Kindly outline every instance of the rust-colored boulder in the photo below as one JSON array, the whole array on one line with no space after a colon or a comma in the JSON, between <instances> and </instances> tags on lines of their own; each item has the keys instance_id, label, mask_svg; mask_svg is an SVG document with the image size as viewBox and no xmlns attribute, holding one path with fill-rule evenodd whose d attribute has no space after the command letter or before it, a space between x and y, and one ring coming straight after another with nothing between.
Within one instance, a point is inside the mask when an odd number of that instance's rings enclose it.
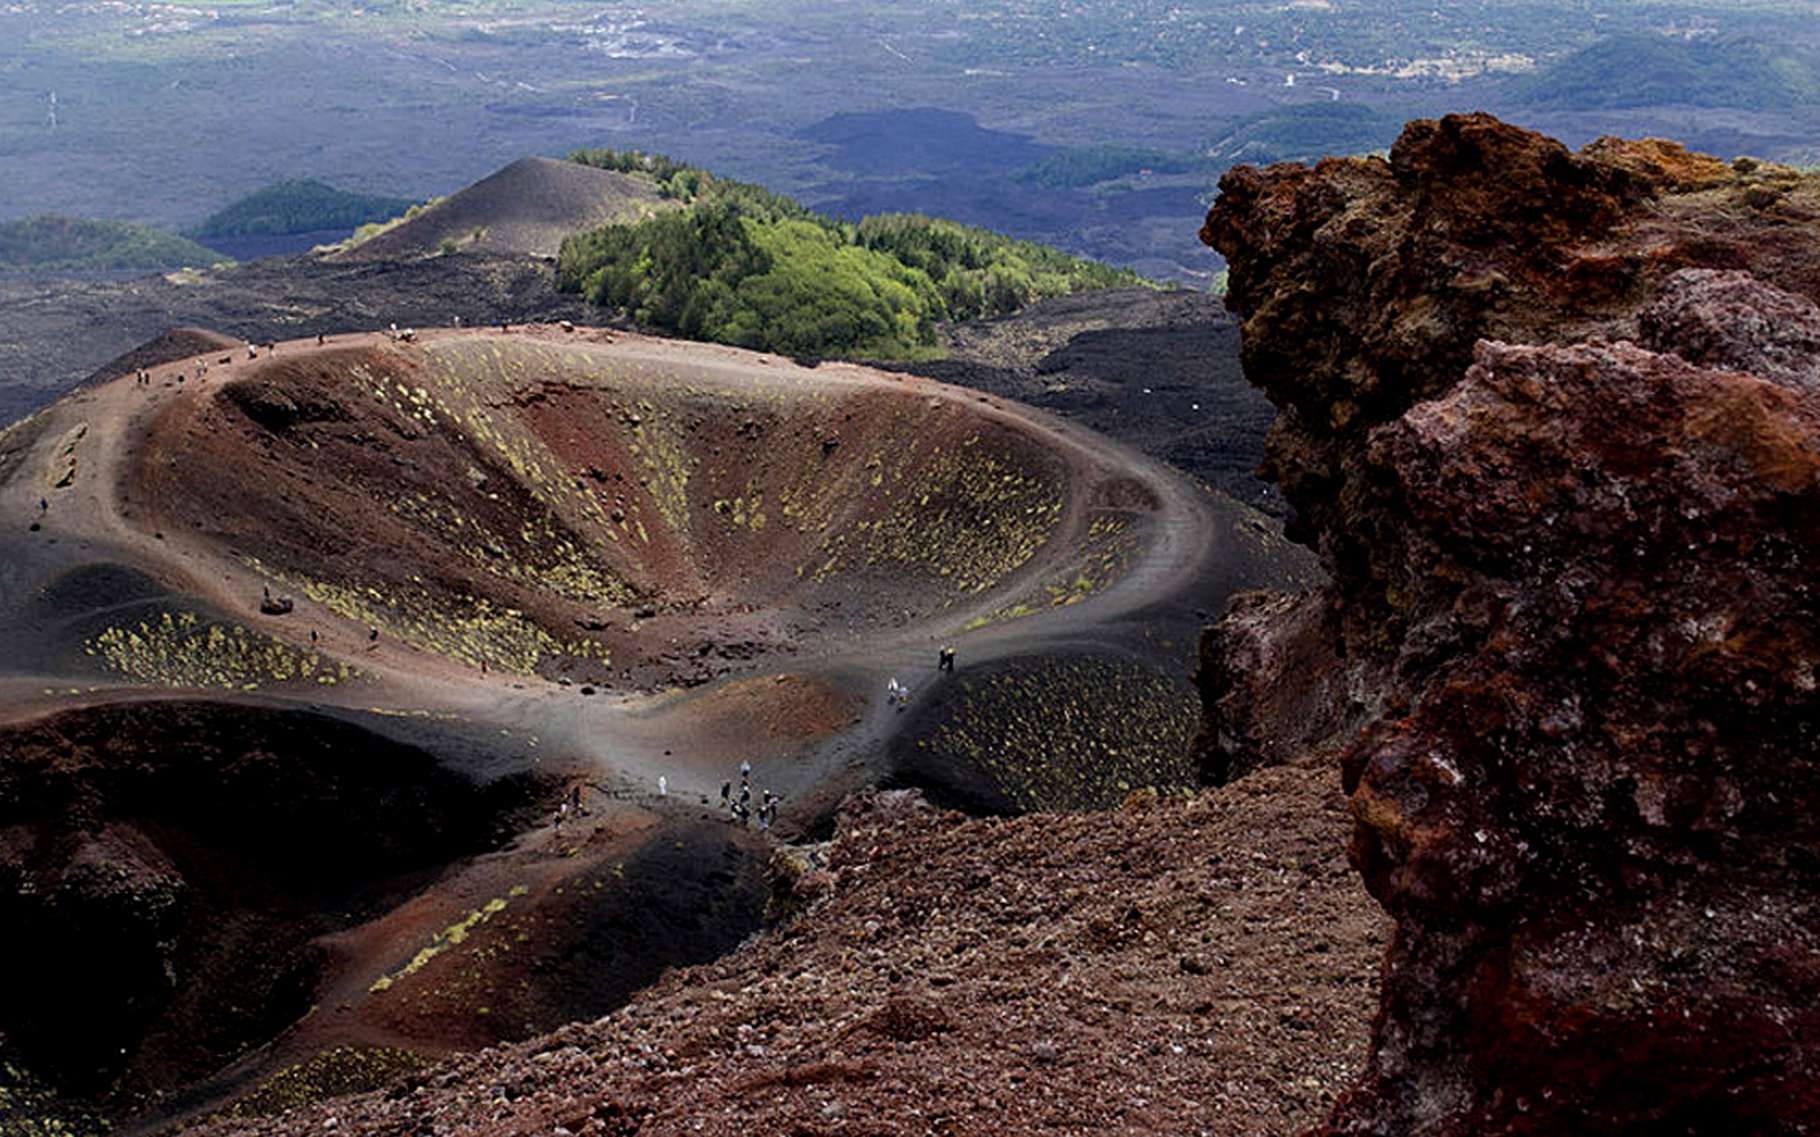
<instances>
[{"instance_id":1,"label":"rust-colored boulder","mask_svg":"<svg viewBox=\"0 0 1820 1137\"><path fill-rule=\"evenodd\" d=\"M1202 726L1193 744L1197 772L1205 785L1224 785L1259 768L1294 761L1333 737L1347 721L1357 722L1360 713L1340 682L1342 674L1326 624L1326 596L1319 592L1292 593L1263 590L1239 593L1230 602L1223 618L1206 633L1201 644L1198 684L1203 694Z\"/></svg>"},{"instance_id":2,"label":"rust-colored boulder","mask_svg":"<svg viewBox=\"0 0 1820 1137\"><path fill-rule=\"evenodd\" d=\"M1396 923L1369 1065L1324 1131L1351 1134L1808 1133L1820 1120L1820 694L1820 613L1812 589L1820 536L1820 181L1750 161L1727 166L1665 143L1604 140L1579 152L1481 115L1411 125L1389 157L1232 172L1203 232L1231 261L1232 304L1245 319L1246 371L1282 408L1267 460L1327 567L1328 689L1348 691L1365 728L1339 734L1355 818L1353 862ZM1294 738L1297 724L1228 680L1205 698L1250 721L1221 723L1225 738ZM1257 626L1255 600L1246 627L1209 636L1213 647L1297 634L1305 607L1284 602L1277 629Z\"/></svg>"}]
</instances>

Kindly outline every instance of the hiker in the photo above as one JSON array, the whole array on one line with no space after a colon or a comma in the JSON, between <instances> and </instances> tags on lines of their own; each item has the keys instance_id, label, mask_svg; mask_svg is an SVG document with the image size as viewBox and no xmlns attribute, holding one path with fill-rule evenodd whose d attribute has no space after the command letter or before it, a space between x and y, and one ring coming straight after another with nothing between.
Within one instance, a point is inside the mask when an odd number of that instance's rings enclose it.
<instances>
[{"instance_id":1,"label":"hiker","mask_svg":"<svg viewBox=\"0 0 1820 1137\"><path fill-rule=\"evenodd\" d=\"M582 812L584 784L578 781L571 786L569 793L569 801L574 811L578 814Z\"/></svg>"},{"instance_id":2,"label":"hiker","mask_svg":"<svg viewBox=\"0 0 1820 1137\"><path fill-rule=\"evenodd\" d=\"M742 783L748 779L752 768L749 760L743 760L739 769Z\"/></svg>"},{"instance_id":3,"label":"hiker","mask_svg":"<svg viewBox=\"0 0 1820 1137\"><path fill-rule=\"evenodd\" d=\"M658 784L660 796L667 796L667 775L659 775Z\"/></svg>"},{"instance_id":4,"label":"hiker","mask_svg":"<svg viewBox=\"0 0 1820 1137\"><path fill-rule=\"evenodd\" d=\"M731 799L731 780L725 780L722 785L720 795L723 807L724 808L730 807Z\"/></svg>"},{"instance_id":5,"label":"hiker","mask_svg":"<svg viewBox=\"0 0 1820 1137\"><path fill-rule=\"evenodd\" d=\"M316 338L317 345L322 347L325 343L325 338L324 333L318 332Z\"/></svg>"},{"instance_id":6,"label":"hiker","mask_svg":"<svg viewBox=\"0 0 1820 1137\"><path fill-rule=\"evenodd\" d=\"M955 650L951 645L944 645L940 650L938 656L938 672L954 672Z\"/></svg>"},{"instance_id":7,"label":"hiker","mask_svg":"<svg viewBox=\"0 0 1820 1137\"><path fill-rule=\"evenodd\" d=\"M316 629L311 629L310 634L310 641L313 646L318 643L318 633Z\"/></svg>"},{"instance_id":8,"label":"hiker","mask_svg":"<svg viewBox=\"0 0 1820 1137\"><path fill-rule=\"evenodd\" d=\"M376 626L370 627L369 636L369 643L376 643L379 637L379 631Z\"/></svg>"},{"instance_id":9,"label":"hiker","mask_svg":"<svg viewBox=\"0 0 1820 1137\"><path fill-rule=\"evenodd\" d=\"M41 497L39 505L41 514L48 513L48 502L46 498Z\"/></svg>"},{"instance_id":10,"label":"hiker","mask_svg":"<svg viewBox=\"0 0 1820 1137\"><path fill-rule=\"evenodd\" d=\"M249 341L246 345L249 360L255 360L258 358L256 345Z\"/></svg>"}]
</instances>

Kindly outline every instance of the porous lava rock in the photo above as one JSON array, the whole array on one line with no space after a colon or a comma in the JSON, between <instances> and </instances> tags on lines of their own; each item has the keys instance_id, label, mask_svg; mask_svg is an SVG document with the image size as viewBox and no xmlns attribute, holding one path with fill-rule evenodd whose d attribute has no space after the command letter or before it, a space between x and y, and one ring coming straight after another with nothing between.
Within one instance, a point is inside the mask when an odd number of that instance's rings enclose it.
<instances>
[{"instance_id":1,"label":"porous lava rock","mask_svg":"<svg viewBox=\"0 0 1820 1137\"><path fill-rule=\"evenodd\" d=\"M1281 408L1266 458L1331 576L1312 600L1240 606L1241 633L1215 632L1204 698L1243 721L1221 725L1226 738L1290 738L1299 724L1236 692L1225 648L1307 637L1309 604L1320 604L1331 660L1295 680L1346 692L1342 763L1355 821L1351 859L1396 924L1368 1066L1321 1131L1334 1134L1809 1133L1820 1123L1820 851L1816 608L1809 567L1820 548L1820 308L1820 180L1747 160L1727 165L1666 143L1601 140L1578 152L1481 114L1411 124L1388 156L1230 172L1202 235L1231 261L1231 304L1244 319L1246 372Z\"/></svg>"},{"instance_id":2,"label":"porous lava rock","mask_svg":"<svg viewBox=\"0 0 1820 1137\"><path fill-rule=\"evenodd\" d=\"M1222 619L1202 636L1199 681L1203 694L1202 723L1193 744L1193 757L1200 780L1219 787L1264 766L1291 762L1335 738L1355 708L1340 682L1342 675L1328 630L1329 607L1324 592L1255 590L1233 596Z\"/></svg>"}]
</instances>

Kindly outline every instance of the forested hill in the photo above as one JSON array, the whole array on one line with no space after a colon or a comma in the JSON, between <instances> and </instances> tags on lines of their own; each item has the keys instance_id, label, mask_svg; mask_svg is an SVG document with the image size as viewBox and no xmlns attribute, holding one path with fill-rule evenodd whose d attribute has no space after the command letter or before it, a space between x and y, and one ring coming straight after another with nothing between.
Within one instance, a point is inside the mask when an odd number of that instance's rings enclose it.
<instances>
[{"instance_id":1,"label":"forested hill","mask_svg":"<svg viewBox=\"0 0 1820 1137\"><path fill-rule=\"evenodd\" d=\"M1513 92L1523 105L1546 109L1618 109L1662 105L1760 110L1820 104L1820 55L1804 44L1726 37L1682 38L1644 32L1609 36L1513 83Z\"/></svg>"},{"instance_id":2,"label":"forested hill","mask_svg":"<svg viewBox=\"0 0 1820 1137\"><path fill-rule=\"evenodd\" d=\"M312 179L295 179L275 184L234 202L207 218L193 233L201 239L304 233L331 230L353 230L360 225L392 218L414 204L408 200L351 193Z\"/></svg>"},{"instance_id":3,"label":"forested hill","mask_svg":"<svg viewBox=\"0 0 1820 1137\"><path fill-rule=\"evenodd\" d=\"M0 225L0 271L83 271L152 270L189 266L206 267L224 258L218 253L161 229L120 221L79 219L50 215L41 216Z\"/></svg>"},{"instance_id":4,"label":"forested hill","mask_svg":"<svg viewBox=\"0 0 1820 1137\"><path fill-rule=\"evenodd\" d=\"M910 214L887 214L849 223L822 216L777 193L712 175L658 156L602 150L576 152L572 161L650 177L665 196L683 201L687 207L633 223L611 224L568 238L560 249L559 276L562 287L625 313L641 325L673 334L794 355L916 356L934 353L937 323L1013 313L1034 300L1094 289L1143 283L1135 274L1039 245L949 221Z\"/></svg>"}]
</instances>

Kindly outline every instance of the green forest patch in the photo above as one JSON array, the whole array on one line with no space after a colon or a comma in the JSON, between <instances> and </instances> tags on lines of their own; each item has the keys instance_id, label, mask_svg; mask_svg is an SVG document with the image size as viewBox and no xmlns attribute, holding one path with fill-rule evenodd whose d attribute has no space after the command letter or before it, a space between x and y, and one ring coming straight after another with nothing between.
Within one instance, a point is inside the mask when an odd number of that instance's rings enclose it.
<instances>
[{"instance_id":1,"label":"green forest patch","mask_svg":"<svg viewBox=\"0 0 1820 1137\"><path fill-rule=\"evenodd\" d=\"M364 224L384 221L401 214L414 204L409 200L347 192L312 179L292 179L269 186L234 202L208 217L191 235L201 239L293 234L327 230L353 230Z\"/></svg>"},{"instance_id":2,"label":"green forest patch","mask_svg":"<svg viewBox=\"0 0 1820 1137\"><path fill-rule=\"evenodd\" d=\"M1142 284L1136 274L959 223L910 214L886 214L849 223L822 216L781 195L636 152L580 151L573 160L652 178L665 196L687 202L687 208L628 224L611 224L567 239L559 257L560 285L662 332L798 356L859 355L877 358L911 358L935 353L937 323L1010 314L1039 299L1094 289Z\"/></svg>"},{"instance_id":3,"label":"green forest patch","mask_svg":"<svg viewBox=\"0 0 1820 1137\"><path fill-rule=\"evenodd\" d=\"M78 219L48 214L0 225L0 271L91 271L172 269L187 266L209 266L226 259L212 250L179 236L152 227L119 221Z\"/></svg>"}]
</instances>

